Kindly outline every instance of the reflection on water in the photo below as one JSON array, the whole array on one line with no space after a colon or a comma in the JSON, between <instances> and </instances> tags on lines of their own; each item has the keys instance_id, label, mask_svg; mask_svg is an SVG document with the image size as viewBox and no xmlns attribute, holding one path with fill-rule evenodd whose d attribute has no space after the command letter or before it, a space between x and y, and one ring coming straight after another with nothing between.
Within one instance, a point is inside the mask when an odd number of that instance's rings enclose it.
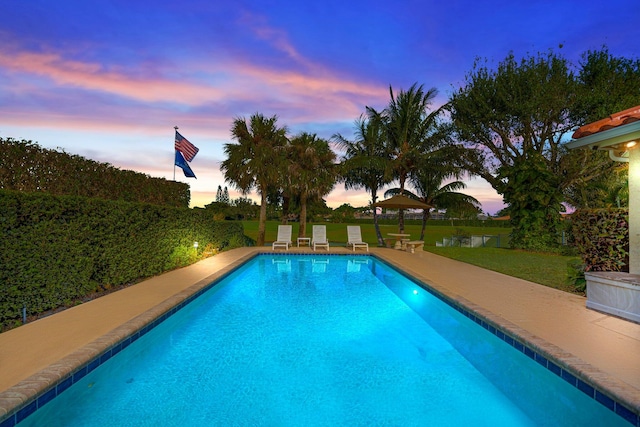
<instances>
[{"instance_id":1,"label":"reflection on water","mask_svg":"<svg viewBox=\"0 0 640 427\"><path fill-rule=\"evenodd\" d=\"M288 259L272 259L272 264L276 265L277 267L277 271L280 272L290 272L291 270L291 261Z\"/></svg>"},{"instance_id":2,"label":"reflection on water","mask_svg":"<svg viewBox=\"0 0 640 427\"><path fill-rule=\"evenodd\" d=\"M361 260L357 259L355 260L348 260L347 263L347 272L352 273L360 272L362 264L363 265L368 266L368 259L363 259Z\"/></svg>"},{"instance_id":3,"label":"reflection on water","mask_svg":"<svg viewBox=\"0 0 640 427\"><path fill-rule=\"evenodd\" d=\"M328 258L324 259L318 259L314 258L313 260L312 258L312 271L315 273L326 273L328 264L329 264L329 260Z\"/></svg>"}]
</instances>

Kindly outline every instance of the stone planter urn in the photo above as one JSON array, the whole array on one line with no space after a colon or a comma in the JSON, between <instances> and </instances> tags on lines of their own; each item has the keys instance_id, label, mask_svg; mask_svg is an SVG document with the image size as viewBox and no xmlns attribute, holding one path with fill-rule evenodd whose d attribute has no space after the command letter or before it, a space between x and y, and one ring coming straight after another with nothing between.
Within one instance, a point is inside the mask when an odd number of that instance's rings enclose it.
<instances>
[{"instance_id":1,"label":"stone planter urn","mask_svg":"<svg viewBox=\"0 0 640 427\"><path fill-rule=\"evenodd\" d=\"M640 275L634 275L622 272L586 272L585 276L587 284L587 301L586 306L591 309L610 314L638 323L640 323Z\"/></svg>"}]
</instances>

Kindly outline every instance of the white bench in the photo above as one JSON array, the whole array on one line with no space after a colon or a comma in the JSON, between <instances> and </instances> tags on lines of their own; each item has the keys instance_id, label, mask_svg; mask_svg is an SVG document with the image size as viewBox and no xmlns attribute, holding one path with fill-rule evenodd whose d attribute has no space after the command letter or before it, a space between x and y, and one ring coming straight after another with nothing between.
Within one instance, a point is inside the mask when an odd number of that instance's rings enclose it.
<instances>
[{"instance_id":1,"label":"white bench","mask_svg":"<svg viewBox=\"0 0 640 427\"><path fill-rule=\"evenodd\" d=\"M406 251L410 253L415 253L415 251L423 251L424 241L408 241L405 243L406 247Z\"/></svg>"}]
</instances>

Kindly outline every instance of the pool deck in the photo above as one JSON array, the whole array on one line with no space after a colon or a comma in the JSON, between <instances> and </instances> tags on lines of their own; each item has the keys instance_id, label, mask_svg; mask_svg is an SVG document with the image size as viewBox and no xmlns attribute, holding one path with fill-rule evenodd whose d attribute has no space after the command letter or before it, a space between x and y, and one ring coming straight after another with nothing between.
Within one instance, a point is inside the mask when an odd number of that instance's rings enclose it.
<instances>
[{"instance_id":1,"label":"pool deck","mask_svg":"<svg viewBox=\"0 0 640 427\"><path fill-rule=\"evenodd\" d=\"M527 341L544 355L560 361L560 366L570 366L581 377L604 387L636 413L640 413L640 325L585 308L585 298L425 252L410 253L386 248L372 248L371 253L403 270L453 301L477 313L495 326ZM272 252L270 247L237 249L219 254L190 266L160 275L122 290L0 334L0 421L15 407L23 404L108 348L170 308L260 252ZM353 253L343 247L332 247L330 253ZM288 252L313 252L307 248L293 248Z\"/></svg>"}]
</instances>

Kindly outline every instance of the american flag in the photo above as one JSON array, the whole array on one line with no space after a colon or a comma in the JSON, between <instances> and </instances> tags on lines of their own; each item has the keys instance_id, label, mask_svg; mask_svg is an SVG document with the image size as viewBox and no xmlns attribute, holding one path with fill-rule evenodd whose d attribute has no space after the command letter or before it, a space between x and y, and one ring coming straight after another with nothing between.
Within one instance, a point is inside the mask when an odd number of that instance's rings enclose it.
<instances>
[{"instance_id":1,"label":"american flag","mask_svg":"<svg viewBox=\"0 0 640 427\"><path fill-rule=\"evenodd\" d=\"M191 143L185 138L177 131L175 133L175 149L182 153L186 161L191 162L195 157L199 150L198 148Z\"/></svg>"}]
</instances>

